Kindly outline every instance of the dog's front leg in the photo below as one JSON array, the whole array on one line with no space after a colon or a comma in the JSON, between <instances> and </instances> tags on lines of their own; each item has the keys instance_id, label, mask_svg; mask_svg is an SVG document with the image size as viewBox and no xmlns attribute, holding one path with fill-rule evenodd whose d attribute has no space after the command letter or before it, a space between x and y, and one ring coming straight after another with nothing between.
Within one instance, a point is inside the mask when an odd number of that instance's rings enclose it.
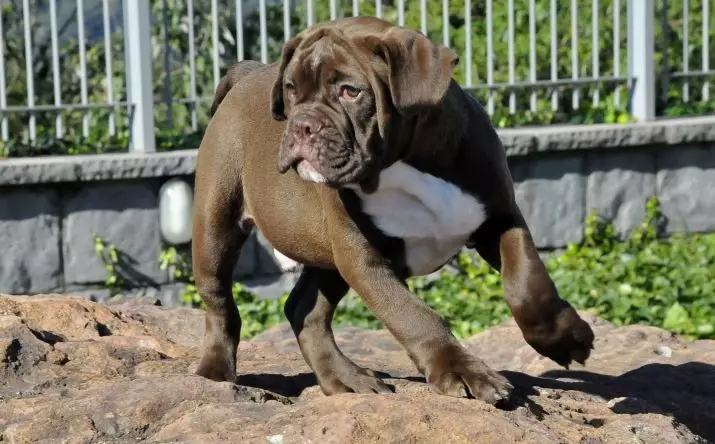
<instances>
[{"instance_id":1,"label":"dog's front leg","mask_svg":"<svg viewBox=\"0 0 715 444\"><path fill-rule=\"evenodd\" d=\"M520 328L526 341L539 353L566 367L573 361L585 363L593 346L594 334L589 325L581 318L570 304L559 296L556 288L543 262L539 256L528 227L518 207L514 204L512 208L492 217L472 236L471 245L490 265L501 272L503 279L504 296L517 324Z\"/></svg>"},{"instance_id":2,"label":"dog's front leg","mask_svg":"<svg viewBox=\"0 0 715 444\"><path fill-rule=\"evenodd\" d=\"M482 361L468 352L452 334L439 315L412 293L390 265L368 241L347 213L337 193L325 193L322 198L335 262L343 278L359 295L374 314L404 347L419 371L423 373L431 387L440 394L461 397L472 396L492 404L509 397L512 387L505 377L490 368Z\"/></svg>"},{"instance_id":3,"label":"dog's front leg","mask_svg":"<svg viewBox=\"0 0 715 444\"><path fill-rule=\"evenodd\" d=\"M322 391L327 395L346 392L369 393L391 393L390 388L375 376L375 372L360 367L343 354L336 343L331 324L336 307L349 289L348 285L336 270L322 269L306 266L285 304L285 312L293 330L304 358L315 374Z\"/></svg>"}]
</instances>

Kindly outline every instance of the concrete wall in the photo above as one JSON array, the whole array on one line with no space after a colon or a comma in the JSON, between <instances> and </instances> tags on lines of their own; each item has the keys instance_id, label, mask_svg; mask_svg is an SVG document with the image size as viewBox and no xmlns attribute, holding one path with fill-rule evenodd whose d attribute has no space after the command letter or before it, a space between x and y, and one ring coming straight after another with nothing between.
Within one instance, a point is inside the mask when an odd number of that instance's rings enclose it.
<instances>
[{"instance_id":1,"label":"concrete wall","mask_svg":"<svg viewBox=\"0 0 715 444\"><path fill-rule=\"evenodd\" d=\"M175 305L179 288L159 266L158 258L162 247L158 213L158 192L163 182L173 177L183 177L192 184L196 150L146 155L129 154L14 159L0 160L0 293L31 293L53 291L72 291L100 300L109 296L109 291L102 286L107 272L96 255L92 238L95 233L119 247L125 277L136 288L135 293L151 293L167 305ZM500 131L508 153L520 205L525 214L540 248L545 250L564 247L569 242L582 241L584 216L595 207L603 217L614 221L620 233L625 234L642 220L646 198L653 195L660 197L668 222L667 229L694 232L715 231L715 118L671 120L645 124L542 127ZM265 240L257 232L243 249L235 277L254 290L268 296L278 294L291 286L295 276L282 271Z\"/></svg>"}]
</instances>

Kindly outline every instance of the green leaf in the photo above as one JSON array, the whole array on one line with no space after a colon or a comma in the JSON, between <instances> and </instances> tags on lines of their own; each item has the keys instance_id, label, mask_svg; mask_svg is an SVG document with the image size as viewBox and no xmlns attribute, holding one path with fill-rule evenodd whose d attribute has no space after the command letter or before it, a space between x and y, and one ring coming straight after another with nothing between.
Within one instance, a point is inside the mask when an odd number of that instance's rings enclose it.
<instances>
[{"instance_id":1,"label":"green leaf","mask_svg":"<svg viewBox=\"0 0 715 444\"><path fill-rule=\"evenodd\" d=\"M683 306L676 302L669 308L665 315L665 318L663 322L663 327L667 329L676 330L676 331L685 329L685 328L690 321L688 313Z\"/></svg>"}]
</instances>

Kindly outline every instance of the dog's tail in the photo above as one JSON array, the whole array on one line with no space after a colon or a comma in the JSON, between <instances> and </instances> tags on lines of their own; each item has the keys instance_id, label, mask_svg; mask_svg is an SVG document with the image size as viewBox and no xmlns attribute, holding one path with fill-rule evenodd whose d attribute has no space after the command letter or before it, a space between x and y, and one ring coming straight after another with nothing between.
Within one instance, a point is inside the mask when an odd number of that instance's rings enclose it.
<instances>
[{"instance_id":1,"label":"dog's tail","mask_svg":"<svg viewBox=\"0 0 715 444\"><path fill-rule=\"evenodd\" d=\"M261 62L250 60L238 61L233 65L219 83L216 89L214 99L210 111L210 116L213 116L227 94L236 83L248 73L264 67L265 65Z\"/></svg>"}]
</instances>

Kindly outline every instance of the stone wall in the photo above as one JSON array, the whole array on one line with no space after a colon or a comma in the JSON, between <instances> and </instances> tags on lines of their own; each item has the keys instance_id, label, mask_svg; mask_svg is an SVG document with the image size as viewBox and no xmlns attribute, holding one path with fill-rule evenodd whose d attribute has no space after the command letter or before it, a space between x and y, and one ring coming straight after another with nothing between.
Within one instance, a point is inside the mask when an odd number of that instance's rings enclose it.
<instances>
[{"instance_id":1,"label":"stone wall","mask_svg":"<svg viewBox=\"0 0 715 444\"><path fill-rule=\"evenodd\" d=\"M158 259L163 245L159 229L158 198L160 186L171 177L180 177L192 184L196 150L148 154L122 154L0 160L0 293L27 293L66 291L81 293L98 300L105 299L110 293L103 285L106 272L95 251L93 235L100 235L118 247L124 276L139 292L156 294L167 305L175 305L179 287L172 283L168 273L160 269ZM642 221L645 199L653 195L659 196L668 222L667 231L715 232L715 118L667 120L653 123L626 125L559 126L502 130L500 134L508 153L519 203L531 227L538 246L545 251L583 240L583 219L591 209L597 209L602 216L613 221L621 234L625 234ZM279 294L294 283L294 275L284 272L260 233L255 233L243 249L235 277L252 289L267 296Z\"/></svg>"}]
</instances>

